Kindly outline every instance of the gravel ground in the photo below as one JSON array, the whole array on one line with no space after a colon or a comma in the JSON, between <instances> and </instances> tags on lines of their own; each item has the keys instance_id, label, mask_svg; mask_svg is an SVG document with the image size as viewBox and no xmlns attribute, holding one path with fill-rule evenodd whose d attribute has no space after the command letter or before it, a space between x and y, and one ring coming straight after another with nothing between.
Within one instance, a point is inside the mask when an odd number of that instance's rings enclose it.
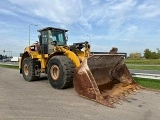
<instances>
[{"instance_id":1,"label":"gravel ground","mask_svg":"<svg viewBox=\"0 0 160 120\"><path fill-rule=\"evenodd\" d=\"M74 88L63 90L57 90L51 87L46 77L42 77L41 80L32 82L27 82L23 79L22 75L19 74L19 70L9 69L0 67L0 120L108 120L160 120L160 92L156 92L144 90L141 90L129 96L126 101L122 101L123 105L116 104L116 108L110 108L97 103L79 96L74 90Z\"/></svg>"}]
</instances>

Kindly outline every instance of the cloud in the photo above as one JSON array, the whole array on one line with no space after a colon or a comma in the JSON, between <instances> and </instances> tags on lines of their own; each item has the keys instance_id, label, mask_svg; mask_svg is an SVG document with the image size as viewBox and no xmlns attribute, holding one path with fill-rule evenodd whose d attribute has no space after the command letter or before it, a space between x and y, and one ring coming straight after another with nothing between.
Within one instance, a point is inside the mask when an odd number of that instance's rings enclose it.
<instances>
[{"instance_id":1,"label":"cloud","mask_svg":"<svg viewBox=\"0 0 160 120\"><path fill-rule=\"evenodd\" d=\"M17 0L8 0L17 6L18 4L20 9L17 10L26 13L27 13L28 10L28 15L34 16L38 16L42 18L48 19L50 21L57 23L62 24L66 26L72 25L76 23L77 24L85 29L92 30L93 24L96 24L93 26L100 26L104 24L105 23L110 26L112 26L119 27L129 19L133 17L155 17L159 15L160 15L159 10L159 4L157 5L153 3L150 4L150 2L145 3L141 3L140 4L138 0L108 0L101 2L103 1L97 0L91 0L87 1L81 0L69 0L71 1L65 0L60 0L62 1L56 0L52 1L48 0L43 1L35 0L29 1L31 0L25 0L21 1Z\"/></svg>"},{"instance_id":2,"label":"cloud","mask_svg":"<svg viewBox=\"0 0 160 120\"><path fill-rule=\"evenodd\" d=\"M15 36L20 37L25 40L28 39L28 25L32 23L33 24L38 24L39 28L48 26L59 27L69 29L69 37L72 42L75 42L81 40L85 40L84 35L89 35L92 37L93 45L98 46L97 48L102 45L96 45L99 44L115 45L127 42L131 44L131 45L135 42L141 41L144 42L152 40L157 42L159 37L160 31L158 27L160 24L159 20L160 16L160 4L159 0L153 0L155 1L149 0L53 0L55 1L47 0L14 0L9 0L0 2L0 10L0 15L2 16L0 19L0 26L4 28L3 30L0 30L0 32L6 33L7 29L9 33ZM33 31L32 32L36 30L37 28L32 27ZM36 34L37 38L37 32L31 34ZM3 38L4 35L1 35L0 37ZM14 37L13 40L17 40Z\"/></svg>"},{"instance_id":3,"label":"cloud","mask_svg":"<svg viewBox=\"0 0 160 120\"><path fill-rule=\"evenodd\" d=\"M11 11L12 10L2 9L0 7L0 14L4 14L17 16L19 15L17 14L16 13Z\"/></svg>"},{"instance_id":4,"label":"cloud","mask_svg":"<svg viewBox=\"0 0 160 120\"><path fill-rule=\"evenodd\" d=\"M27 0L23 0L25 1L21 2L18 0L9 0L13 3L20 6L23 6L23 9L27 10L30 13L32 13L32 15L36 15L42 17L43 17L51 21L60 23L69 24L73 23L75 19L77 20L78 18L77 13L80 12L76 10L80 9L79 6L77 8L77 4L78 6L80 4L76 1L72 0L69 1L65 0L60 1L58 0L54 0L54 2L49 0L42 1L36 0L31 0L33 1ZM71 18L73 17L74 19Z\"/></svg>"},{"instance_id":5,"label":"cloud","mask_svg":"<svg viewBox=\"0 0 160 120\"><path fill-rule=\"evenodd\" d=\"M160 2L158 1L154 1L154 3L150 1L148 2L147 2L138 6L137 9L141 15L141 17L148 18L152 18L160 16L160 12L158 11L160 11L160 7L158 6L160 6Z\"/></svg>"},{"instance_id":6,"label":"cloud","mask_svg":"<svg viewBox=\"0 0 160 120\"><path fill-rule=\"evenodd\" d=\"M31 0L23 0L25 1L21 2L18 0L10 0L12 3L21 6L23 6L23 11L27 11L30 13L28 14L32 13L31 15L35 15L40 17L48 19L50 21L62 24L66 26L68 26L76 23L84 29L88 30L92 30L93 24L92 26L93 22L96 26L100 26L105 23L109 25L118 25L124 22L125 20L125 13L131 9L135 6L136 2L132 0L120 0L120 2L117 2L117 0L110 1L104 2L92 0L86 2L83 0L76 0L78 1L73 0L67 1L69 0L64 0L58 1L60 0L54 0L54 2L49 0L41 1L35 0L29 1Z\"/></svg>"}]
</instances>

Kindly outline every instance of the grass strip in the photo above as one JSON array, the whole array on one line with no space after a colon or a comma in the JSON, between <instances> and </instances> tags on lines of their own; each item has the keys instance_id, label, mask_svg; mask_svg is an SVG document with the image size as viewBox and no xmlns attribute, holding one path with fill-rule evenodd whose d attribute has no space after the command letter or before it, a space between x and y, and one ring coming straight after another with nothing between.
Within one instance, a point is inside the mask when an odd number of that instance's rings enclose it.
<instances>
[{"instance_id":1,"label":"grass strip","mask_svg":"<svg viewBox=\"0 0 160 120\"><path fill-rule=\"evenodd\" d=\"M125 59L125 63L128 64L134 64L147 65L160 65L160 59Z\"/></svg>"},{"instance_id":2,"label":"grass strip","mask_svg":"<svg viewBox=\"0 0 160 120\"><path fill-rule=\"evenodd\" d=\"M137 77L134 78L137 83L144 87L152 89L160 90L160 80L155 80L144 78L135 78Z\"/></svg>"},{"instance_id":3,"label":"grass strip","mask_svg":"<svg viewBox=\"0 0 160 120\"><path fill-rule=\"evenodd\" d=\"M139 65L127 65L128 69L133 69L146 70L159 70L160 72L160 66L155 66L157 65L153 66L149 66Z\"/></svg>"},{"instance_id":4,"label":"grass strip","mask_svg":"<svg viewBox=\"0 0 160 120\"><path fill-rule=\"evenodd\" d=\"M0 67L2 67L14 69L19 69L19 66L9 65L0 64Z\"/></svg>"}]
</instances>

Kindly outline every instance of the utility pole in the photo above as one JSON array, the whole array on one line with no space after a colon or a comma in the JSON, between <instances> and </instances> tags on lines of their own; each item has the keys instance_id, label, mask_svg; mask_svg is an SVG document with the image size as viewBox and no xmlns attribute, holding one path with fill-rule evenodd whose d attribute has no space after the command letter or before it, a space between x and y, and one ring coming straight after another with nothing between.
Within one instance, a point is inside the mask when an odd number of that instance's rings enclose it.
<instances>
[{"instance_id":1,"label":"utility pole","mask_svg":"<svg viewBox=\"0 0 160 120\"><path fill-rule=\"evenodd\" d=\"M30 45L30 26L37 26L39 25L31 24L29 26L29 47Z\"/></svg>"}]
</instances>

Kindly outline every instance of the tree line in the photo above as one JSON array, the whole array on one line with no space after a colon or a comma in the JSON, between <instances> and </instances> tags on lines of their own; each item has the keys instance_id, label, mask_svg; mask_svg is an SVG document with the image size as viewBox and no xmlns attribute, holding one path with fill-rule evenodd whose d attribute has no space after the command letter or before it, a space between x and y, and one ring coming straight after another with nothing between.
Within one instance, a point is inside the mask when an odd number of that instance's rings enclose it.
<instances>
[{"instance_id":1,"label":"tree line","mask_svg":"<svg viewBox=\"0 0 160 120\"><path fill-rule=\"evenodd\" d=\"M160 59L160 49L159 48L155 49L158 51L152 51L147 48L144 50L143 56L142 57L141 53L131 53L129 57L133 59L138 59L143 57L147 59Z\"/></svg>"},{"instance_id":2,"label":"tree line","mask_svg":"<svg viewBox=\"0 0 160 120\"><path fill-rule=\"evenodd\" d=\"M8 58L7 57L7 55L1 55L0 53L0 60Z\"/></svg>"}]
</instances>

